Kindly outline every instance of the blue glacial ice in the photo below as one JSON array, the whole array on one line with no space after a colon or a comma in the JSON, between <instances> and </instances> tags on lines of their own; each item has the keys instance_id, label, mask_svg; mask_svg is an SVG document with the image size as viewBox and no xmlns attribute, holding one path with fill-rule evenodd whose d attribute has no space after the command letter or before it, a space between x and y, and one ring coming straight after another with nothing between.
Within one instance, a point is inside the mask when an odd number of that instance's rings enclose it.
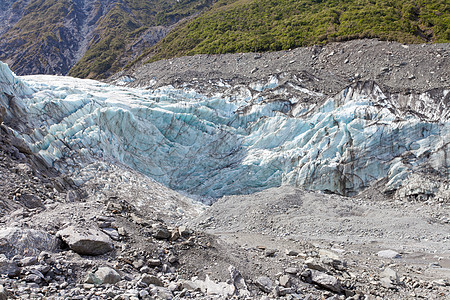
<instances>
[{"instance_id":1,"label":"blue glacial ice","mask_svg":"<svg viewBox=\"0 0 450 300\"><path fill-rule=\"evenodd\" d=\"M46 75L25 76L19 79L0 63L0 92L21 98L26 109L30 130L17 133L29 144L33 152L38 153L50 164L64 172L75 174L83 163L100 158L122 163L149 176L173 189L200 196L211 197L234 194L246 194L285 184L345 194L354 194L380 179L386 179L386 189L396 190L413 171L427 168L448 176L450 163L450 114L448 106L448 90L437 90L415 95L387 95L374 82L361 82L348 87L339 94L329 98L301 87L293 87L307 94L323 99L310 104L298 103L296 99L267 100L263 98L254 99L245 90L276 91L277 79L271 77L266 85L255 83L230 93L208 96L191 89L179 89L169 86L156 89L130 88L88 80Z\"/></svg>"}]
</instances>

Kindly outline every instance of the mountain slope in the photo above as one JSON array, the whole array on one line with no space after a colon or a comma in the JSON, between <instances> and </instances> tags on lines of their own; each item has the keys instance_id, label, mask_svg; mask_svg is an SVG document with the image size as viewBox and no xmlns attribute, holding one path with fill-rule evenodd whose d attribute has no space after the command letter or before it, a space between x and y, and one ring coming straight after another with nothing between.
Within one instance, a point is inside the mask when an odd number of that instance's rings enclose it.
<instances>
[{"instance_id":1,"label":"mountain slope","mask_svg":"<svg viewBox=\"0 0 450 300\"><path fill-rule=\"evenodd\" d=\"M342 41L359 38L377 38L407 43L450 42L450 8L448 2L444 0L421 1L411 0L404 1L394 0L374 1L370 0L356 1L330 0L326 1L288 0L281 1L265 0L221 0L212 9L195 19L180 26L153 48L146 52L144 56L152 61L165 58L204 53L219 53L252 52L285 50L297 47L333 41Z\"/></svg>"},{"instance_id":2,"label":"mountain slope","mask_svg":"<svg viewBox=\"0 0 450 300\"><path fill-rule=\"evenodd\" d=\"M4 13L0 15L0 21L6 25L3 30L0 41L0 59L9 63L12 69L18 74L67 74L72 67L78 62L71 74L75 76L104 78L113 73L140 54L145 48L150 46L167 34L168 27L181 19L197 12L210 4L211 0L187 0L183 1L169 0L156 0L152 1L132 0L123 1L115 0L100 1L96 0L28 0L3 2Z\"/></svg>"}]
</instances>

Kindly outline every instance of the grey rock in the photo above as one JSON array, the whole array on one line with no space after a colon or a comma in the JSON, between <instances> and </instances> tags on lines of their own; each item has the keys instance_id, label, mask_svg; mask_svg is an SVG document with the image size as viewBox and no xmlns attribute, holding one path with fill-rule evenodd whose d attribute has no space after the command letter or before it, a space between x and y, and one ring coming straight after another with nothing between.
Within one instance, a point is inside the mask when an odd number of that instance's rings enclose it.
<instances>
[{"instance_id":1,"label":"grey rock","mask_svg":"<svg viewBox=\"0 0 450 300\"><path fill-rule=\"evenodd\" d=\"M4 254L0 254L0 275L6 275L9 277L15 277L19 275L20 273L20 269L17 264L13 261L9 260Z\"/></svg>"},{"instance_id":2,"label":"grey rock","mask_svg":"<svg viewBox=\"0 0 450 300\"><path fill-rule=\"evenodd\" d=\"M140 291L139 292L139 298L141 299L145 299L149 297L150 295L148 291L146 290L142 290Z\"/></svg>"},{"instance_id":3,"label":"grey rock","mask_svg":"<svg viewBox=\"0 0 450 300\"><path fill-rule=\"evenodd\" d=\"M108 267L100 267L95 273L96 277L100 279L102 284L114 284L120 281L121 280L121 276L120 275L117 271L112 268Z\"/></svg>"},{"instance_id":4,"label":"grey rock","mask_svg":"<svg viewBox=\"0 0 450 300\"><path fill-rule=\"evenodd\" d=\"M285 252L287 256L298 256L299 253L297 251L293 250L286 250Z\"/></svg>"},{"instance_id":5,"label":"grey rock","mask_svg":"<svg viewBox=\"0 0 450 300\"><path fill-rule=\"evenodd\" d=\"M290 267L285 269L285 273L289 274L293 274L294 275L298 273L298 269L293 267Z\"/></svg>"},{"instance_id":6,"label":"grey rock","mask_svg":"<svg viewBox=\"0 0 450 300\"><path fill-rule=\"evenodd\" d=\"M148 285L149 285L164 286L164 284L158 277L147 274L144 274L141 279L141 281Z\"/></svg>"},{"instance_id":7,"label":"grey rock","mask_svg":"<svg viewBox=\"0 0 450 300\"><path fill-rule=\"evenodd\" d=\"M25 229L14 227L4 229L0 230L0 252L7 256L6 257L10 258L17 255L22 256L37 256L43 251L55 252L59 247L60 243L55 237L43 231L29 229Z\"/></svg>"},{"instance_id":8,"label":"grey rock","mask_svg":"<svg viewBox=\"0 0 450 300\"><path fill-rule=\"evenodd\" d=\"M433 283L434 284L438 286L449 286L450 284L448 280L444 279L437 279L439 280L434 280Z\"/></svg>"},{"instance_id":9,"label":"grey rock","mask_svg":"<svg viewBox=\"0 0 450 300\"><path fill-rule=\"evenodd\" d=\"M272 249L266 249L265 252L265 256L268 257L274 257L277 251L278 250Z\"/></svg>"},{"instance_id":10,"label":"grey rock","mask_svg":"<svg viewBox=\"0 0 450 300\"><path fill-rule=\"evenodd\" d=\"M8 299L8 295L6 290L5 289L3 285L0 285L0 300L6 300Z\"/></svg>"},{"instance_id":11,"label":"grey rock","mask_svg":"<svg viewBox=\"0 0 450 300\"><path fill-rule=\"evenodd\" d=\"M279 281L280 285L286 288L290 287L291 283L291 279L289 275L282 275L281 277L280 275Z\"/></svg>"},{"instance_id":12,"label":"grey rock","mask_svg":"<svg viewBox=\"0 0 450 300\"><path fill-rule=\"evenodd\" d=\"M120 240L120 236L117 230L113 228L103 228L102 231L112 238L112 239L116 241Z\"/></svg>"},{"instance_id":13,"label":"grey rock","mask_svg":"<svg viewBox=\"0 0 450 300\"><path fill-rule=\"evenodd\" d=\"M157 296L159 299L168 300L173 298L173 294L172 293L169 289L161 287L156 287L156 291L155 296Z\"/></svg>"},{"instance_id":14,"label":"grey rock","mask_svg":"<svg viewBox=\"0 0 450 300\"><path fill-rule=\"evenodd\" d=\"M235 267L230 265L228 269L230 274L231 280L231 281L236 289L238 296L245 297L251 296L249 291L246 283L243 277L239 271Z\"/></svg>"},{"instance_id":15,"label":"grey rock","mask_svg":"<svg viewBox=\"0 0 450 300\"><path fill-rule=\"evenodd\" d=\"M195 291L200 290L200 286L196 283L193 281L189 280L185 280L181 282L181 287L189 291Z\"/></svg>"},{"instance_id":16,"label":"grey rock","mask_svg":"<svg viewBox=\"0 0 450 300\"><path fill-rule=\"evenodd\" d=\"M216 295L228 297L236 293L236 289L234 285L223 282L216 283L210 279L208 275L206 275L206 277L204 281L200 280L195 280L195 282L200 288L202 292L207 294L210 295Z\"/></svg>"},{"instance_id":17,"label":"grey rock","mask_svg":"<svg viewBox=\"0 0 450 300\"><path fill-rule=\"evenodd\" d=\"M133 262L133 266L137 269L139 269L143 267L144 265L144 261L142 259L138 259L140 260L137 260Z\"/></svg>"},{"instance_id":18,"label":"grey rock","mask_svg":"<svg viewBox=\"0 0 450 300\"><path fill-rule=\"evenodd\" d=\"M30 209L39 208L45 208L45 206L40 199L36 196L32 194L22 194L20 197L20 202L26 207Z\"/></svg>"},{"instance_id":19,"label":"grey rock","mask_svg":"<svg viewBox=\"0 0 450 300\"><path fill-rule=\"evenodd\" d=\"M113 245L111 240L109 236L103 232L97 229L89 228L81 228L70 226L58 232L57 234L62 240L68 244L69 248L79 254L86 255L101 255L113 250Z\"/></svg>"},{"instance_id":20,"label":"grey rock","mask_svg":"<svg viewBox=\"0 0 450 300\"><path fill-rule=\"evenodd\" d=\"M255 284L263 291L267 293L269 293L272 291L273 285L272 280L269 278L265 276L261 276L256 279Z\"/></svg>"},{"instance_id":21,"label":"grey rock","mask_svg":"<svg viewBox=\"0 0 450 300\"><path fill-rule=\"evenodd\" d=\"M141 273L150 273L150 269L151 270L148 266L143 266L140 270Z\"/></svg>"},{"instance_id":22,"label":"grey rock","mask_svg":"<svg viewBox=\"0 0 450 300\"><path fill-rule=\"evenodd\" d=\"M311 281L316 284L320 286L333 292L339 293L342 292L342 288L339 280L335 277L319 271L313 270L311 270Z\"/></svg>"},{"instance_id":23,"label":"grey rock","mask_svg":"<svg viewBox=\"0 0 450 300\"><path fill-rule=\"evenodd\" d=\"M175 230L171 232L171 236L170 239L171 241L175 241L179 239L181 236L178 230Z\"/></svg>"},{"instance_id":24,"label":"grey rock","mask_svg":"<svg viewBox=\"0 0 450 300\"><path fill-rule=\"evenodd\" d=\"M393 259L402 257L401 256L399 253L393 250L384 250L377 252L377 256L384 258L388 258Z\"/></svg>"},{"instance_id":25,"label":"grey rock","mask_svg":"<svg viewBox=\"0 0 450 300\"><path fill-rule=\"evenodd\" d=\"M169 239L171 237L171 233L170 232L166 227L161 225L156 228L155 229L155 233L154 231L153 237L157 239Z\"/></svg>"},{"instance_id":26,"label":"grey rock","mask_svg":"<svg viewBox=\"0 0 450 300\"><path fill-rule=\"evenodd\" d=\"M119 234L119 235L124 236L128 235L127 234L126 230L124 229L126 228L121 227L120 226L117 230Z\"/></svg>"},{"instance_id":27,"label":"grey rock","mask_svg":"<svg viewBox=\"0 0 450 300\"><path fill-rule=\"evenodd\" d=\"M161 266L162 264L160 260L158 259L149 259L147 262L148 265L151 266L155 267L157 266Z\"/></svg>"},{"instance_id":28,"label":"grey rock","mask_svg":"<svg viewBox=\"0 0 450 300\"><path fill-rule=\"evenodd\" d=\"M399 282L399 278L397 272L388 267L380 274L380 281L381 285L387 288L393 289L397 287L394 286L397 285Z\"/></svg>"},{"instance_id":29,"label":"grey rock","mask_svg":"<svg viewBox=\"0 0 450 300\"><path fill-rule=\"evenodd\" d=\"M41 277L35 274L28 274L30 275L26 275L24 279L27 282L33 282L38 284L41 283L42 279Z\"/></svg>"},{"instance_id":30,"label":"grey rock","mask_svg":"<svg viewBox=\"0 0 450 300\"><path fill-rule=\"evenodd\" d=\"M327 270L324 266L317 262L315 259L311 258L305 261L305 265L309 268L313 270L316 270L322 272L326 272Z\"/></svg>"},{"instance_id":31,"label":"grey rock","mask_svg":"<svg viewBox=\"0 0 450 300\"><path fill-rule=\"evenodd\" d=\"M189 237L192 233L191 230L187 229L187 227L183 225L178 227L178 231L181 236L185 238Z\"/></svg>"},{"instance_id":32,"label":"grey rock","mask_svg":"<svg viewBox=\"0 0 450 300\"><path fill-rule=\"evenodd\" d=\"M293 288L291 288L281 287L280 289L279 287L278 294L281 296L285 296L289 294L293 294L297 291Z\"/></svg>"},{"instance_id":33,"label":"grey rock","mask_svg":"<svg viewBox=\"0 0 450 300\"><path fill-rule=\"evenodd\" d=\"M20 260L20 265L24 266L28 266L35 265L39 262L38 261L37 257L32 256L30 257L26 257Z\"/></svg>"}]
</instances>

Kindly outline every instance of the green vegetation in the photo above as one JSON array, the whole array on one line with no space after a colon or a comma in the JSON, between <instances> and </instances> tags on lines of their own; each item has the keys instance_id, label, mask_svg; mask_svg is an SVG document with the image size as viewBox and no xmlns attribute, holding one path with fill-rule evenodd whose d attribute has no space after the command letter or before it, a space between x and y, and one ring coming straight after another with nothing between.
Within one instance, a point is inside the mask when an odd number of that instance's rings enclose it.
<instances>
[{"instance_id":1,"label":"green vegetation","mask_svg":"<svg viewBox=\"0 0 450 300\"><path fill-rule=\"evenodd\" d=\"M38 0L30 3L25 9L23 18L11 29L3 36L3 38L12 40L12 46L18 49L26 49L20 57L20 61L30 61L34 59L46 63L45 56L39 51L43 48L50 48L60 38L56 35L63 24L64 18L70 14L71 4L71 0ZM17 8L21 5L25 5L22 1L18 1L12 7Z\"/></svg>"},{"instance_id":2,"label":"green vegetation","mask_svg":"<svg viewBox=\"0 0 450 300\"><path fill-rule=\"evenodd\" d=\"M105 78L120 70L129 61L129 57L133 55L127 47L151 26L162 25L170 25L178 21L183 18L195 13L204 8L211 6L213 0L182 0L178 2L173 0L156 0L152 1L136 0L126 0L121 3L116 4L100 22L97 28L98 35L90 44L89 49L78 63L70 70L69 75L77 77L101 78Z\"/></svg>"},{"instance_id":3,"label":"green vegetation","mask_svg":"<svg viewBox=\"0 0 450 300\"><path fill-rule=\"evenodd\" d=\"M275 51L316 44L362 38L376 38L407 43L438 42L450 42L450 4L447 0L286 0L220 0L206 12L194 20L184 23L174 30L163 40L140 57L152 57L147 62L173 57L198 54L215 54L222 53Z\"/></svg>"},{"instance_id":4,"label":"green vegetation","mask_svg":"<svg viewBox=\"0 0 450 300\"><path fill-rule=\"evenodd\" d=\"M115 5L97 20L93 37L85 54L70 70L69 75L78 77L107 78L128 64L137 54L134 45L151 26L170 26L184 19L174 30L154 47L146 50L138 60L151 58L147 62L184 55L274 51L330 42L362 38L375 38L410 43L433 42L450 42L450 3L446 0L261 0L111 0ZM74 28L67 28L67 21L79 19L80 12L72 0L18 0L10 8L20 11L25 7L22 19L3 35L3 55L12 55L15 69L27 64L53 67L48 60L58 58L65 63L64 67L66 71L73 62L67 56L67 48L72 48L81 38L72 34ZM102 2L96 2L98 14L102 11ZM146 43L139 43L140 50Z\"/></svg>"}]
</instances>

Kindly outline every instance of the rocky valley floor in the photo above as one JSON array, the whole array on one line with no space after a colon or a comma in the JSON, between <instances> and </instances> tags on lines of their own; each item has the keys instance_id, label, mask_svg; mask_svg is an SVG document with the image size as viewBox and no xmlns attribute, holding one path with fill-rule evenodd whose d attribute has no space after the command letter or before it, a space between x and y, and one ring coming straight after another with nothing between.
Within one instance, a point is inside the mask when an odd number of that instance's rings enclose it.
<instances>
[{"instance_id":1,"label":"rocky valley floor","mask_svg":"<svg viewBox=\"0 0 450 300\"><path fill-rule=\"evenodd\" d=\"M210 207L197 203L125 167L103 162L93 163L81 171L94 178L85 187L75 189L68 179L42 167L37 168L34 155L21 153L13 144L6 144L1 153L2 216L0 233L1 263L1 299L256 299L446 299L450 296L449 201L405 202L388 199L373 191L362 196L350 198L287 187L275 188L250 195L224 197ZM2 141L8 141L8 135L4 132Z\"/></svg>"}]
</instances>

